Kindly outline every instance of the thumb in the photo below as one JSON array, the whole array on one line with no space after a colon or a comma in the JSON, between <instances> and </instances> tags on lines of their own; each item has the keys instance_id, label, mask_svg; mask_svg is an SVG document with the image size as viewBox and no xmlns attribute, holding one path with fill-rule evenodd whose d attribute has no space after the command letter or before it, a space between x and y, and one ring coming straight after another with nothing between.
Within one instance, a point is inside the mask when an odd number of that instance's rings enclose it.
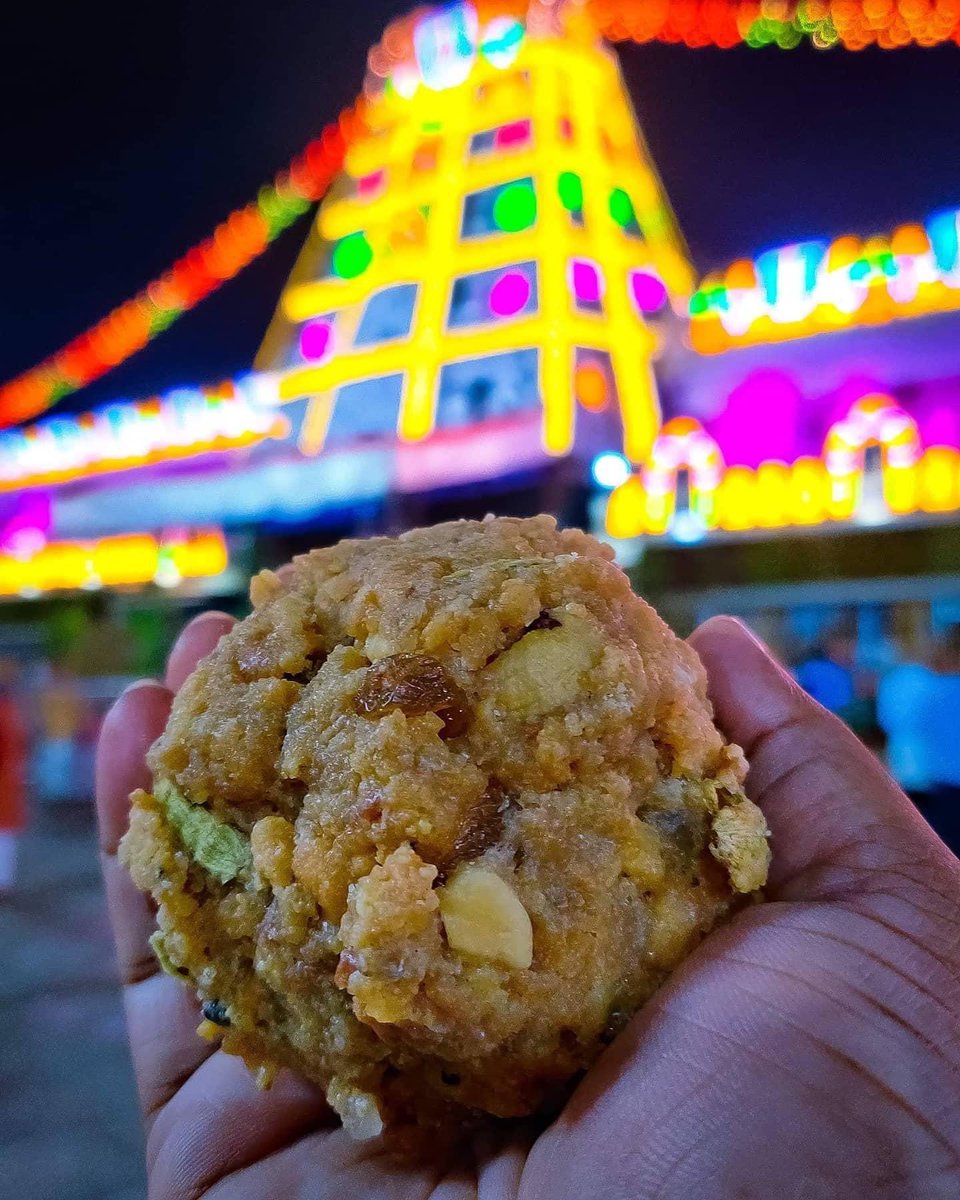
<instances>
[{"instance_id":1,"label":"thumb","mask_svg":"<svg viewBox=\"0 0 960 1200\"><path fill-rule=\"evenodd\" d=\"M920 884L957 866L953 857L875 758L842 722L807 696L760 642L741 623L727 616L706 621L690 638L706 669L717 721L726 736L743 747L750 765L746 790L764 812L772 834L773 856L769 894L779 899L828 899L902 888L909 878Z\"/></svg>"}]
</instances>

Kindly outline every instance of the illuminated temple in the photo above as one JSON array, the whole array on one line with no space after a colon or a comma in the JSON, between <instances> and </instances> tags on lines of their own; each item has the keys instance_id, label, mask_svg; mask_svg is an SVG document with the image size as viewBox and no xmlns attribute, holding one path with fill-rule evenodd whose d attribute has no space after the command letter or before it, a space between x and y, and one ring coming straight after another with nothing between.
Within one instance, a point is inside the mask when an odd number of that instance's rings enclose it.
<instances>
[{"instance_id":1,"label":"illuminated temple","mask_svg":"<svg viewBox=\"0 0 960 1200\"><path fill-rule=\"evenodd\" d=\"M78 417L54 416L0 435L0 594L30 596L61 588L154 582L168 587L224 576L233 545L275 535L288 550L351 532L369 532L452 515L551 510L605 534L628 562L659 547L709 547L791 537L943 525L960 507L960 212L947 212L875 237L840 236L766 251L697 280L611 50L602 43L581 5L503 3L424 10L391 26L369 56L362 131L348 145L344 169L321 204L249 375L217 386L194 387Z\"/></svg>"}]
</instances>

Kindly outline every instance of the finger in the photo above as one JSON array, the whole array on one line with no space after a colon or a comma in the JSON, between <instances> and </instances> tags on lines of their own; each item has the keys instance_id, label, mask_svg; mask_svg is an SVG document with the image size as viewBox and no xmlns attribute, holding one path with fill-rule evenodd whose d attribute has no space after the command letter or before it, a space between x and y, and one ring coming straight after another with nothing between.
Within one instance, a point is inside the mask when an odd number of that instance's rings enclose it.
<instances>
[{"instance_id":1,"label":"finger","mask_svg":"<svg viewBox=\"0 0 960 1200\"><path fill-rule=\"evenodd\" d=\"M130 793L138 788L150 788L151 777L145 761L148 749L162 731L169 715L172 697L168 689L155 680L141 680L126 689L105 717L96 753L96 796L101 850L109 856L115 855L118 844L128 825Z\"/></svg>"},{"instance_id":2,"label":"finger","mask_svg":"<svg viewBox=\"0 0 960 1200\"><path fill-rule=\"evenodd\" d=\"M207 1193L217 1181L284 1149L313 1129L335 1126L335 1119L318 1088L284 1071L269 1091L259 1090L242 1060L218 1051L205 1061L159 1115L148 1137L147 1162L152 1194L168 1200L187 1200ZM289 1194L270 1185L256 1195Z\"/></svg>"},{"instance_id":3,"label":"finger","mask_svg":"<svg viewBox=\"0 0 960 1200\"><path fill-rule=\"evenodd\" d=\"M169 713L172 697L167 689L155 681L143 680L127 689L106 716L97 748L96 765L96 796L102 867L110 917L114 933L121 979L125 983L133 982L155 972L159 967L147 941L154 928L152 904L148 898L137 890L127 872L116 858L117 848L129 822L129 795L138 788L151 788L151 778L145 762L146 751L163 730Z\"/></svg>"},{"instance_id":4,"label":"finger","mask_svg":"<svg viewBox=\"0 0 960 1200\"><path fill-rule=\"evenodd\" d=\"M136 888L117 856L117 846L129 823L129 794L138 787L150 788L152 782L144 759L148 748L164 728L173 698L168 689L153 681L142 681L125 692L105 719L97 752L96 787L102 866L108 905L114 933L136 1077L144 1112L148 1119L213 1050L195 1035L200 1009L195 997L178 982L162 974L148 940L155 927L153 902Z\"/></svg>"},{"instance_id":5,"label":"finger","mask_svg":"<svg viewBox=\"0 0 960 1200\"><path fill-rule=\"evenodd\" d=\"M235 619L222 612L212 610L203 613L188 623L179 636L169 656L165 680L166 685L173 693L177 692L196 666L198 662L215 648L221 637L234 627Z\"/></svg>"},{"instance_id":6,"label":"finger","mask_svg":"<svg viewBox=\"0 0 960 1200\"><path fill-rule=\"evenodd\" d=\"M164 1107L200 1065L216 1051L215 1045L199 1037L196 1031L201 1019L200 1003L188 980L180 982L159 971L124 989L124 1000L131 1051L145 1125L148 1130Z\"/></svg>"},{"instance_id":7,"label":"finger","mask_svg":"<svg viewBox=\"0 0 960 1200\"><path fill-rule=\"evenodd\" d=\"M841 721L810 699L754 636L733 618L714 618L690 637L707 670L710 693L722 731L745 750L749 762L748 793L761 806L770 825L774 854L771 875L772 894L790 898L815 898L863 888L866 873L877 871L877 883L895 860L901 867L905 858L926 858L935 848L926 825L874 757Z\"/></svg>"}]
</instances>

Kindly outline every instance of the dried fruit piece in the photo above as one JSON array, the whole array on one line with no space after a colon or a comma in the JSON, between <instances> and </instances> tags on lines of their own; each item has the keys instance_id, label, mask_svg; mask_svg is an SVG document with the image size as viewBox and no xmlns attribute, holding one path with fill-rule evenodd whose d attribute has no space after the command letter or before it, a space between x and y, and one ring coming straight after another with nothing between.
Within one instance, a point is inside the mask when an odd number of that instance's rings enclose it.
<instances>
[{"instance_id":1,"label":"dried fruit piece","mask_svg":"<svg viewBox=\"0 0 960 1200\"><path fill-rule=\"evenodd\" d=\"M560 627L562 623L552 614L548 610L543 610L531 623L526 626L524 634L541 630L548 630Z\"/></svg>"},{"instance_id":2,"label":"dried fruit piece","mask_svg":"<svg viewBox=\"0 0 960 1200\"><path fill-rule=\"evenodd\" d=\"M449 945L456 951L523 970L531 966L533 954L533 932L529 915L514 891L500 876L482 866L464 865L457 870L447 884L438 890L440 910Z\"/></svg>"},{"instance_id":3,"label":"dried fruit piece","mask_svg":"<svg viewBox=\"0 0 960 1200\"><path fill-rule=\"evenodd\" d=\"M455 840L452 852L442 865L440 875L447 878L459 864L476 859L499 840L503 831L503 814L509 802L502 788L493 780L478 803L468 811Z\"/></svg>"},{"instance_id":4,"label":"dried fruit piece","mask_svg":"<svg viewBox=\"0 0 960 1200\"><path fill-rule=\"evenodd\" d=\"M222 1001L216 1000L205 1001L202 1007L202 1014L205 1019L219 1026L226 1027L231 1024L226 1005Z\"/></svg>"},{"instance_id":5,"label":"dried fruit piece","mask_svg":"<svg viewBox=\"0 0 960 1200\"><path fill-rule=\"evenodd\" d=\"M374 718L398 709L410 717L430 712L437 714L444 722L443 737L458 737L466 731L469 718L468 700L462 690L450 677L441 663L431 656L415 654L397 654L379 660L369 667L354 700L355 710L361 715Z\"/></svg>"}]
</instances>

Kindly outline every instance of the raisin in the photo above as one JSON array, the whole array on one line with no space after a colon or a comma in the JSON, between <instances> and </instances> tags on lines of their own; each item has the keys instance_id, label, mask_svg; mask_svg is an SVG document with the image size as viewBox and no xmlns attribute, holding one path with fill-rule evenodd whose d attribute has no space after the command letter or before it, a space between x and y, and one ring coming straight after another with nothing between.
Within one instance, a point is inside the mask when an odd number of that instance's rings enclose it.
<instances>
[{"instance_id":1,"label":"raisin","mask_svg":"<svg viewBox=\"0 0 960 1200\"><path fill-rule=\"evenodd\" d=\"M334 975L334 982L338 988L345 989L350 977L360 966L360 958L355 950L348 948L341 952Z\"/></svg>"},{"instance_id":2,"label":"raisin","mask_svg":"<svg viewBox=\"0 0 960 1200\"><path fill-rule=\"evenodd\" d=\"M458 863L476 858L499 840L503 830L504 797L501 791L495 787L487 790L476 805L469 811L454 843L453 856Z\"/></svg>"},{"instance_id":3,"label":"raisin","mask_svg":"<svg viewBox=\"0 0 960 1200\"><path fill-rule=\"evenodd\" d=\"M545 610L542 610L537 617L514 636L509 639L503 648L490 655L486 661L486 666L490 665L504 653L509 650L528 634L535 631L550 630L560 627L562 623Z\"/></svg>"},{"instance_id":4,"label":"raisin","mask_svg":"<svg viewBox=\"0 0 960 1200\"><path fill-rule=\"evenodd\" d=\"M438 866L437 886L441 885L459 864L475 859L500 840L503 832L503 815L510 802L500 785L493 779L481 799L466 815L455 840L451 854Z\"/></svg>"},{"instance_id":5,"label":"raisin","mask_svg":"<svg viewBox=\"0 0 960 1200\"><path fill-rule=\"evenodd\" d=\"M202 1011L204 1018L217 1025L226 1027L231 1024L227 1011L226 1005L221 1001L215 1000L213 1001L205 1001L202 1007Z\"/></svg>"},{"instance_id":6,"label":"raisin","mask_svg":"<svg viewBox=\"0 0 960 1200\"><path fill-rule=\"evenodd\" d=\"M460 1085L461 1079L460 1075L455 1072L450 1072L445 1070L441 1070L441 1079L443 1083L452 1086Z\"/></svg>"},{"instance_id":7,"label":"raisin","mask_svg":"<svg viewBox=\"0 0 960 1200\"><path fill-rule=\"evenodd\" d=\"M569 1053L575 1053L579 1048L580 1044L579 1039L575 1031L569 1028L561 1028L559 1032L559 1042L561 1047Z\"/></svg>"},{"instance_id":8,"label":"raisin","mask_svg":"<svg viewBox=\"0 0 960 1200\"><path fill-rule=\"evenodd\" d=\"M550 614L547 610L543 610L537 618L525 627L524 633L528 633L539 630L550 630L560 627L561 622Z\"/></svg>"},{"instance_id":9,"label":"raisin","mask_svg":"<svg viewBox=\"0 0 960 1200\"><path fill-rule=\"evenodd\" d=\"M398 709L409 716L435 712L445 722L441 737L458 737L466 731L469 721L468 701L462 690L450 677L440 662L429 656L414 654L397 654L380 660L369 667L354 700L355 712L372 719Z\"/></svg>"}]
</instances>

